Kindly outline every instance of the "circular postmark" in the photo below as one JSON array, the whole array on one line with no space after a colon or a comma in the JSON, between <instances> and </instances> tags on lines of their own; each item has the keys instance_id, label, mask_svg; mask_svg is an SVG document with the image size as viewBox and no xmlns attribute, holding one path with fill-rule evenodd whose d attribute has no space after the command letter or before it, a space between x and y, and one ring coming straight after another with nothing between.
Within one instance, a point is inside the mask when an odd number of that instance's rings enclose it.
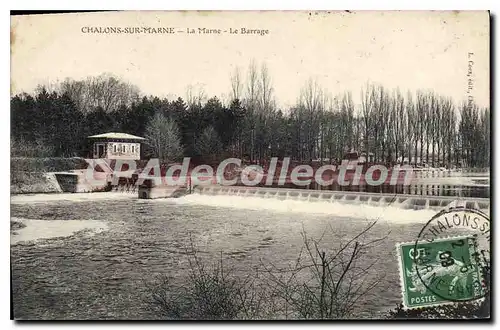
<instances>
[{"instance_id":1,"label":"circular postmark","mask_svg":"<svg viewBox=\"0 0 500 330\"><path fill-rule=\"evenodd\" d=\"M483 298L487 291L487 286L484 280L483 274L485 267L489 267L490 252L490 220L486 213L476 209L457 207L444 210L432 217L421 230L413 247L414 274L420 290L429 292L444 301L455 302L464 302Z\"/></svg>"}]
</instances>

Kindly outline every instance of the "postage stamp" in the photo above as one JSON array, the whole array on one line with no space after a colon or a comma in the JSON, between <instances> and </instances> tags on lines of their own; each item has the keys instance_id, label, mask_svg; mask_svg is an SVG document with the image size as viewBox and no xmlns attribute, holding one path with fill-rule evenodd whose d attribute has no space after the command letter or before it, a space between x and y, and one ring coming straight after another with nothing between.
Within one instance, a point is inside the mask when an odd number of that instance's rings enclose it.
<instances>
[{"instance_id":1,"label":"postage stamp","mask_svg":"<svg viewBox=\"0 0 500 330\"><path fill-rule=\"evenodd\" d=\"M469 301L482 298L484 294L481 269L478 259L477 240L475 236L462 236L437 239L430 241L400 243L397 247L398 252L404 308L418 308L451 303Z\"/></svg>"}]
</instances>

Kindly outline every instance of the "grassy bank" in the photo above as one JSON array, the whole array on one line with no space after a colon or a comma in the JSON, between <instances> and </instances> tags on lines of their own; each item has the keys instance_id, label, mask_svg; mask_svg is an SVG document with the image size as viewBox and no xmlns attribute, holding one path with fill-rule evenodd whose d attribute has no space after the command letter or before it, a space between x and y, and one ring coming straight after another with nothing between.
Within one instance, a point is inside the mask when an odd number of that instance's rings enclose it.
<instances>
[{"instance_id":1,"label":"grassy bank","mask_svg":"<svg viewBox=\"0 0 500 330\"><path fill-rule=\"evenodd\" d=\"M57 193L62 191L56 181L49 178L47 174L42 172L32 172L12 171L11 174L10 190L12 195L13 194L40 193Z\"/></svg>"},{"instance_id":2,"label":"grassy bank","mask_svg":"<svg viewBox=\"0 0 500 330\"><path fill-rule=\"evenodd\" d=\"M15 157L11 157L11 180L10 184L11 190L11 194L40 193L53 193L62 192L55 179L47 175L48 172L67 171L86 168L86 163L84 159L76 157L70 158L51 157L41 158Z\"/></svg>"},{"instance_id":3,"label":"grassy bank","mask_svg":"<svg viewBox=\"0 0 500 330\"><path fill-rule=\"evenodd\" d=\"M85 169L87 166L87 164L83 158L78 157L68 158L54 157L38 158L16 157L11 157L11 172L17 171L30 172L44 172L67 171L77 169Z\"/></svg>"}]
</instances>

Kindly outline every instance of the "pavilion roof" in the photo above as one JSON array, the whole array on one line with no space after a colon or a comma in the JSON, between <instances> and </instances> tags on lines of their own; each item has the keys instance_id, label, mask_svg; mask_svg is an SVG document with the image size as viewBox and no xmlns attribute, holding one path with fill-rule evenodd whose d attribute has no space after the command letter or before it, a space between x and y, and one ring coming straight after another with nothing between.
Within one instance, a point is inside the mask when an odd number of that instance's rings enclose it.
<instances>
[{"instance_id":1,"label":"pavilion roof","mask_svg":"<svg viewBox=\"0 0 500 330\"><path fill-rule=\"evenodd\" d=\"M105 133L96 135L88 136L88 138L96 138L113 139L132 140L145 140L145 138L125 133L109 132L110 133Z\"/></svg>"}]
</instances>

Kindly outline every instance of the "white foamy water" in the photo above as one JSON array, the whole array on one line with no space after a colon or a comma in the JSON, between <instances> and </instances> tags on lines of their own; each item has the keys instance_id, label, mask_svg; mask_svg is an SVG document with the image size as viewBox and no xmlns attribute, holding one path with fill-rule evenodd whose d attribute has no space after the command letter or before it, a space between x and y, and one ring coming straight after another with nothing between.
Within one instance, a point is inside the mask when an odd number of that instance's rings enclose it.
<instances>
[{"instance_id":1,"label":"white foamy water","mask_svg":"<svg viewBox=\"0 0 500 330\"><path fill-rule=\"evenodd\" d=\"M70 201L74 202L94 200L99 200L136 199L138 198L137 193L115 192L97 192L95 193L71 193L49 194L25 194L15 195L11 196L11 204L18 204L61 201Z\"/></svg>"},{"instance_id":2,"label":"white foamy water","mask_svg":"<svg viewBox=\"0 0 500 330\"><path fill-rule=\"evenodd\" d=\"M317 202L293 200L282 200L270 198L248 197L224 195L216 195L216 196L197 194L191 194L180 198L170 199L155 200L155 202L164 202L180 204L197 205L203 205L217 207L223 207L240 209L263 210L278 212L294 212L312 214L322 214L361 219L372 220L382 220L405 223L412 222L425 222L435 215L437 211L431 209L419 210L407 209L391 206L373 206L365 204L343 204L336 202Z\"/></svg>"},{"instance_id":3,"label":"white foamy water","mask_svg":"<svg viewBox=\"0 0 500 330\"><path fill-rule=\"evenodd\" d=\"M60 237L65 237L70 236L79 231L84 230L91 230L92 233L97 233L108 229L108 226L104 222L96 220L36 220L28 219L12 218L12 220L23 223L27 227L15 230L16 234L11 234L11 245L19 242Z\"/></svg>"}]
</instances>

